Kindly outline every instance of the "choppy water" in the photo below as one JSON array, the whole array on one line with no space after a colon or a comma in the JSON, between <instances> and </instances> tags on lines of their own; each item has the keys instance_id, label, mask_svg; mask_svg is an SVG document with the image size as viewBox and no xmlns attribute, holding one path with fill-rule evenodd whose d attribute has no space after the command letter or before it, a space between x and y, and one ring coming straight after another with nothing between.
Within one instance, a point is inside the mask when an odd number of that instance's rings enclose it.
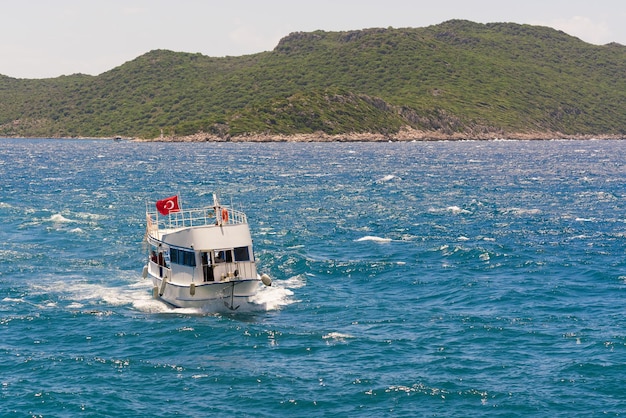
<instances>
[{"instance_id":1,"label":"choppy water","mask_svg":"<svg viewBox=\"0 0 626 418\"><path fill-rule=\"evenodd\" d=\"M613 416L626 414L626 246L626 141L369 143L341 144L149 144L128 142L2 139L0 145L0 416L450 416ZM265 307L235 313L172 309L151 298L150 283L142 278L145 201L180 193L184 205L204 204L216 188L248 213L260 270L273 276L275 285L258 293Z\"/></svg>"}]
</instances>

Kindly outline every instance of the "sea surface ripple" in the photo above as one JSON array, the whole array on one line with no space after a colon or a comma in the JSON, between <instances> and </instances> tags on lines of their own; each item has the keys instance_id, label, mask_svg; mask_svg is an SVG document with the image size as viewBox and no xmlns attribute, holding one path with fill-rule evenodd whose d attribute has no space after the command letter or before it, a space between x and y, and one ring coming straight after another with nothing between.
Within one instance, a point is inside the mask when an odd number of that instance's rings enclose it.
<instances>
[{"instance_id":1,"label":"sea surface ripple","mask_svg":"<svg viewBox=\"0 0 626 418\"><path fill-rule=\"evenodd\" d=\"M0 416L58 416L299 416L614 416L626 414L626 262L626 141L524 141L371 143L144 143L83 140L0 139ZM151 284L140 276L147 250L143 243L146 202L179 193L184 207L207 203L214 189L248 213L260 270L274 277L273 287L260 289L257 306L238 312L174 309L151 297Z\"/></svg>"}]
</instances>

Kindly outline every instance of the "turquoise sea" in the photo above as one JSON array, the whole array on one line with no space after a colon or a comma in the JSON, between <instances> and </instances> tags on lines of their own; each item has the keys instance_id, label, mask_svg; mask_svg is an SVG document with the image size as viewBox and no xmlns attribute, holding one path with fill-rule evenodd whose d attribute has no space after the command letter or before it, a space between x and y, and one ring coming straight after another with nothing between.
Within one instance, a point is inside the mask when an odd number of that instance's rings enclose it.
<instances>
[{"instance_id":1,"label":"turquoise sea","mask_svg":"<svg viewBox=\"0 0 626 418\"><path fill-rule=\"evenodd\" d=\"M0 139L0 417L216 416L271 417L564 416L624 416L626 410L626 141L525 141L369 143L145 143L81 140ZM234 312L174 309L151 297L151 284L140 276L148 251L143 243L146 202L179 193L184 207L208 204L215 189L248 214L260 271L272 276L275 286L259 290L259 303Z\"/></svg>"}]
</instances>

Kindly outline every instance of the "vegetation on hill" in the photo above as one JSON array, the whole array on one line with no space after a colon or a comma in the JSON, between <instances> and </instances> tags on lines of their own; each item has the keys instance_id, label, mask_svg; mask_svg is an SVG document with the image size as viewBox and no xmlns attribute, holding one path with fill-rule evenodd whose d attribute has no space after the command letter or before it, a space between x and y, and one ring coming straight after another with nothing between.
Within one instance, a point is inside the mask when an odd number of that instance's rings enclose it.
<instances>
[{"instance_id":1,"label":"vegetation on hill","mask_svg":"<svg viewBox=\"0 0 626 418\"><path fill-rule=\"evenodd\" d=\"M344 32L293 33L282 39L273 51L238 57L211 58L203 55L156 50L98 76L75 75L41 80L16 79L0 75L0 136L75 137L107 137L116 136L153 138L164 135L188 135L203 131L223 138L253 133L272 135L322 132L328 135L369 132L392 136L403 128L448 135L474 137L530 132L560 133L564 135L599 135L626 136L626 47L618 44L595 46L550 28L506 23L480 24L458 20L418 29L372 29Z\"/></svg>"}]
</instances>

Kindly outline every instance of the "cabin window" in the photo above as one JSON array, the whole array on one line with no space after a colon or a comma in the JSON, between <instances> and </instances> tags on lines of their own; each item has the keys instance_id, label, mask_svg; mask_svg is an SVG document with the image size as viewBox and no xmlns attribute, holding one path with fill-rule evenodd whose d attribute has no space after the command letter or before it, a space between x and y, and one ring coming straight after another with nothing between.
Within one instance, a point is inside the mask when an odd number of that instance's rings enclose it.
<instances>
[{"instance_id":1,"label":"cabin window","mask_svg":"<svg viewBox=\"0 0 626 418\"><path fill-rule=\"evenodd\" d=\"M192 251L188 251L180 249L170 248L170 256L171 262L177 264L187 266L194 267L196 266L195 253Z\"/></svg>"},{"instance_id":2,"label":"cabin window","mask_svg":"<svg viewBox=\"0 0 626 418\"><path fill-rule=\"evenodd\" d=\"M195 267L196 265L195 254L194 252L184 251L184 260L183 264L188 266Z\"/></svg>"},{"instance_id":3,"label":"cabin window","mask_svg":"<svg viewBox=\"0 0 626 418\"><path fill-rule=\"evenodd\" d=\"M173 249L174 248L170 249L170 258L171 262L177 264L181 264L182 262L183 261L179 261L179 250Z\"/></svg>"},{"instance_id":4,"label":"cabin window","mask_svg":"<svg viewBox=\"0 0 626 418\"><path fill-rule=\"evenodd\" d=\"M234 249L234 257L235 261L250 261L250 258L249 251L248 247L239 247Z\"/></svg>"},{"instance_id":5,"label":"cabin window","mask_svg":"<svg viewBox=\"0 0 626 418\"><path fill-rule=\"evenodd\" d=\"M232 250L215 250L214 255L214 261L215 263L219 263L226 262L231 263L233 260Z\"/></svg>"}]
</instances>

